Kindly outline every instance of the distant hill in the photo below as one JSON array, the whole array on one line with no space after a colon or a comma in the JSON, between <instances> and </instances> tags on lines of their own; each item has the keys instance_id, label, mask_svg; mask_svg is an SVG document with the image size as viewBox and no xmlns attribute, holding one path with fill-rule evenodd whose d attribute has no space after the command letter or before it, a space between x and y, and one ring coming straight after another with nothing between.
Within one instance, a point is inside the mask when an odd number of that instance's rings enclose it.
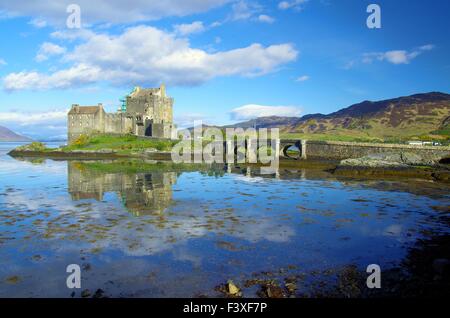
<instances>
[{"instance_id":1,"label":"distant hill","mask_svg":"<svg viewBox=\"0 0 450 318\"><path fill-rule=\"evenodd\" d=\"M6 142L31 141L31 139L29 138L18 134L5 127L1 126L0 127L0 142Z\"/></svg>"},{"instance_id":2,"label":"distant hill","mask_svg":"<svg viewBox=\"0 0 450 318\"><path fill-rule=\"evenodd\" d=\"M292 133L304 133L308 134L315 133L359 136L384 139L389 138L404 138L440 135L445 139L445 132L450 116L450 94L432 92L431 93L419 94L374 102L366 101L356 104L327 115L320 114L301 117L296 123L283 126L282 131Z\"/></svg>"},{"instance_id":3,"label":"distant hill","mask_svg":"<svg viewBox=\"0 0 450 318\"><path fill-rule=\"evenodd\" d=\"M311 114L300 117L263 117L225 127L248 127L267 128L278 127L283 135L294 134L314 137L321 136L328 136L333 139L340 137L347 137L351 139L378 139L382 140L418 138L427 139L450 139L450 94L432 92L431 93L417 94L409 96L379 101L363 101L327 115L321 114Z\"/></svg>"},{"instance_id":4,"label":"distant hill","mask_svg":"<svg viewBox=\"0 0 450 318\"><path fill-rule=\"evenodd\" d=\"M239 127L246 128L250 127L269 128L273 128L291 125L295 125L300 119L296 117L287 117L271 116L268 117L262 117L239 123L231 125L223 126L223 128L229 128Z\"/></svg>"}]
</instances>

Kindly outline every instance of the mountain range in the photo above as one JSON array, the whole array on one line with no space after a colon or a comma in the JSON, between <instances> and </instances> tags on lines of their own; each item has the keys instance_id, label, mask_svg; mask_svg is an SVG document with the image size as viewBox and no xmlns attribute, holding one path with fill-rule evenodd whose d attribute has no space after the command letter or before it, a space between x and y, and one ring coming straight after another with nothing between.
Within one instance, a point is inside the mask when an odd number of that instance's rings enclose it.
<instances>
[{"instance_id":1,"label":"mountain range","mask_svg":"<svg viewBox=\"0 0 450 318\"><path fill-rule=\"evenodd\" d=\"M276 116L264 117L222 127L244 127L270 128L279 127L281 135L298 135L329 138L334 139L346 139L377 139L381 140L418 138L423 139L450 139L450 94L435 92L426 93L378 101L365 101L350 106L329 114L311 114L300 117L280 117Z\"/></svg>"},{"instance_id":2,"label":"mountain range","mask_svg":"<svg viewBox=\"0 0 450 318\"><path fill-rule=\"evenodd\" d=\"M31 139L29 138L18 134L5 127L1 126L0 127L0 142L12 142L31 141Z\"/></svg>"}]
</instances>

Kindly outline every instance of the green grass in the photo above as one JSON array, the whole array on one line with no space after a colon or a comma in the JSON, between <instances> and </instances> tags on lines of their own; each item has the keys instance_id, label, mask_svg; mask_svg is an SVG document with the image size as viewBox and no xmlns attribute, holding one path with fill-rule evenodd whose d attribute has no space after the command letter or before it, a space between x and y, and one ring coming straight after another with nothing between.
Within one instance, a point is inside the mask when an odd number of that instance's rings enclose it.
<instances>
[{"instance_id":1,"label":"green grass","mask_svg":"<svg viewBox=\"0 0 450 318\"><path fill-rule=\"evenodd\" d=\"M172 148L178 141L167 140L147 139L139 138L133 135L113 135L101 134L87 137L88 136L83 136L75 141L71 144L61 149L65 152L69 152L73 150L103 150L108 149L117 151L120 154L129 154L137 152L141 152L147 149L155 149L159 151L170 151Z\"/></svg>"},{"instance_id":2,"label":"green grass","mask_svg":"<svg viewBox=\"0 0 450 318\"><path fill-rule=\"evenodd\" d=\"M279 138L286 139L304 139L308 140L327 141L333 141L356 142L382 142L384 141L378 138L364 137L347 135L327 134L309 133L311 134L295 133L281 133Z\"/></svg>"},{"instance_id":3,"label":"green grass","mask_svg":"<svg viewBox=\"0 0 450 318\"><path fill-rule=\"evenodd\" d=\"M436 131L431 134L412 135L408 135L402 136L397 135L378 137L365 136L362 134L357 134L331 133L327 134L311 133L281 133L279 138L286 139L301 139L323 141L331 141L354 142L393 143L406 143L411 140L434 141L438 141L446 145L449 143L450 139L447 134L449 133L443 130L441 131Z\"/></svg>"},{"instance_id":4,"label":"green grass","mask_svg":"<svg viewBox=\"0 0 450 318\"><path fill-rule=\"evenodd\" d=\"M450 127L446 127L432 132L433 134L445 136L448 138L450 138Z\"/></svg>"}]
</instances>

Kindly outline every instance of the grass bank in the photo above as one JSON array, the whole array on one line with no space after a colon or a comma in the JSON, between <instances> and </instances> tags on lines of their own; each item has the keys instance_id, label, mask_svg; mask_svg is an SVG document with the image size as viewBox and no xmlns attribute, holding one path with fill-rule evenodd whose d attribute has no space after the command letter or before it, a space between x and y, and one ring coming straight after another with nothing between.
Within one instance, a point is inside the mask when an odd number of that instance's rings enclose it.
<instances>
[{"instance_id":1,"label":"grass bank","mask_svg":"<svg viewBox=\"0 0 450 318\"><path fill-rule=\"evenodd\" d=\"M170 151L172 148L178 141L174 140L164 140L158 139L142 138L132 135L115 135L101 134L99 135L94 135L90 136L82 135L67 146L60 148L64 152L70 152L76 150L85 150L89 151L104 150L111 150L119 154L131 154L141 152L148 150L163 151Z\"/></svg>"},{"instance_id":2,"label":"grass bank","mask_svg":"<svg viewBox=\"0 0 450 318\"><path fill-rule=\"evenodd\" d=\"M349 130L345 133L339 131L334 133L323 133L325 134L317 133L280 133L280 137L283 139L301 139L323 141L331 141L354 142L390 143L406 144L409 141L413 140L428 141L439 141L443 145L450 145L450 135L435 135L405 136L393 136L375 137L372 135L364 134L358 131L350 132Z\"/></svg>"}]
</instances>

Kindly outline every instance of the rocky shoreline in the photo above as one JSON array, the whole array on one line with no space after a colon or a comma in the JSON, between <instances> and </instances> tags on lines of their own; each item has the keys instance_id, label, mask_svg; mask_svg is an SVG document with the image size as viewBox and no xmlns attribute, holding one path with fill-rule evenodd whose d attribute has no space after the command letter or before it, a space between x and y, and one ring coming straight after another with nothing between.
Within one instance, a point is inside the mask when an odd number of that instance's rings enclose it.
<instances>
[{"instance_id":1,"label":"rocky shoreline","mask_svg":"<svg viewBox=\"0 0 450 318\"><path fill-rule=\"evenodd\" d=\"M82 159L86 160L105 159L121 159L125 158L136 159L142 158L154 160L170 160L171 156L171 152L151 151L139 153L123 154L117 153L116 151L108 149L100 150L73 150L69 152L59 150L58 148L53 151L43 151L21 150L13 150L8 153L11 157L43 158L65 160L78 160Z\"/></svg>"},{"instance_id":2,"label":"rocky shoreline","mask_svg":"<svg viewBox=\"0 0 450 318\"><path fill-rule=\"evenodd\" d=\"M434 159L426 158L414 153L408 152L399 152L397 153L386 153L374 154L358 158L341 160L339 164L332 170L333 174L340 175L367 176L372 176L376 177L385 176L395 176L414 177L430 179L437 181L450 182L450 167L445 159L439 158Z\"/></svg>"}]
</instances>

